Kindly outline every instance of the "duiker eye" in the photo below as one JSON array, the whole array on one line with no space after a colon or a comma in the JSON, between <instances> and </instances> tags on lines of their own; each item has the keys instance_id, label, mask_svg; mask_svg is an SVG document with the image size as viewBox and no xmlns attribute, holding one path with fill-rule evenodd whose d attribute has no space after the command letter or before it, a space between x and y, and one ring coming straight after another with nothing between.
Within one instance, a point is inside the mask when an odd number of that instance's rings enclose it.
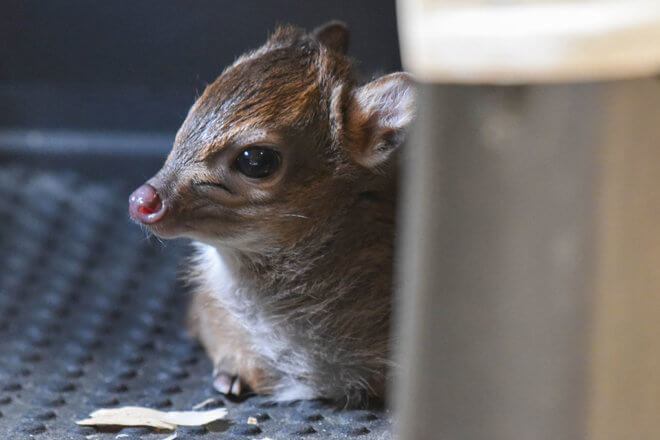
<instances>
[{"instance_id":1,"label":"duiker eye","mask_svg":"<svg viewBox=\"0 0 660 440\"><path fill-rule=\"evenodd\" d=\"M280 162L280 156L277 151L267 147L255 146L243 150L236 159L236 168L243 174L248 177L255 178L264 178L274 173L279 168Z\"/></svg>"}]
</instances>

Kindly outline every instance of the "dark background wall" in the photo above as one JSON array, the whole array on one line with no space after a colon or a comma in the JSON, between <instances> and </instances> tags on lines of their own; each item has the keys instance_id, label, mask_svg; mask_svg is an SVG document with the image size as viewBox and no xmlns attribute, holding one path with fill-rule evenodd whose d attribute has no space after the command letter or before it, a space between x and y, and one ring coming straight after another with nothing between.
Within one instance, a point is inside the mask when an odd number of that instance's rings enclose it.
<instances>
[{"instance_id":1,"label":"dark background wall","mask_svg":"<svg viewBox=\"0 0 660 440\"><path fill-rule=\"evenodd\" d=\"M286 1L280 0L232 1L208 0L135 0L131 1L53 0L2 0L0 7L0 129L52 129L108 131L172 132L176 130L197 94L242 52L260 45L278 23L290 23L310 29L330 19L340 19L349 24L352 34L350 54L359 61L359 69L366 76L400 69L393 0Z\"/></svg>"}]
</instances>

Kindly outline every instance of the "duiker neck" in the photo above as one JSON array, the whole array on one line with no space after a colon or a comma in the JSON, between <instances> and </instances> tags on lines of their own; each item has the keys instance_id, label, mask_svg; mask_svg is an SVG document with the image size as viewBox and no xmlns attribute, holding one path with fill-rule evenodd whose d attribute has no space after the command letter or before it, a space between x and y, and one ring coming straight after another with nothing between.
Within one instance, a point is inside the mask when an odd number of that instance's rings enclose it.
<instances>
[{"instance_id":1,"label":"duiker neck","mask_svg":"<svg viewBox=\"0 0 660 440\"><path fill-rule=\"evenodd\" d=\"M237 284L254 289L272 292L288 292L307 290L306 294L312 294L311 290L320 290L337 282L348 273L360 272L360 265L368 260L372 268L382 260L384 265L391 257L395 207L393 195L376 191L366 191L358 195L353 206L349 206L346 214L333 219L325 219L304 237L299 238L295 243L284 243L278 246L271 246L263 251L247 250L217 244L213 246L213 251L222 262L227 272Z\"/></svg>"}]
</instances>

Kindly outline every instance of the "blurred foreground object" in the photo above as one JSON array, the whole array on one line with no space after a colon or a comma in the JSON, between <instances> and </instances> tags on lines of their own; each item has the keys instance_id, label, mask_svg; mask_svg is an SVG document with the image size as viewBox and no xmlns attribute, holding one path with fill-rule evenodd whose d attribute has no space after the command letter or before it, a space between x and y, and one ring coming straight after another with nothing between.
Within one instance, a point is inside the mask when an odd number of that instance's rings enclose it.
<instances>
[{"instance_id":1,"label":"blurred foreground object","mask_svg":"<svg viewBox=\"0 0 660 440\"><path fill-rule=\"evenodd\" d=\"M652 77L660 72L660 5L656 2L549 1L471 2L400 0L399 4L403 65L420 79L420 117L406 154L402 203L401 275L398 360L401 366L394 401L399 417L398 435L403 439L460 439L465 440L658 438L660 430L660 192L660 80Z\"/></svg>"},{"instance_id":2,"label":"blurred foreground object","mask_svg":"<svg viewBox=\"0 0 660 440\"><path fill-rule=\"evenodd\" d=\"M510 1L476 0L399 0L399 22L403 65L422 80L431 82L484 83L567 82L626 78L646 76L660 70L660 2L653 0L614 1L574 0L514 0Z\"/></svg>"}]
</instances>

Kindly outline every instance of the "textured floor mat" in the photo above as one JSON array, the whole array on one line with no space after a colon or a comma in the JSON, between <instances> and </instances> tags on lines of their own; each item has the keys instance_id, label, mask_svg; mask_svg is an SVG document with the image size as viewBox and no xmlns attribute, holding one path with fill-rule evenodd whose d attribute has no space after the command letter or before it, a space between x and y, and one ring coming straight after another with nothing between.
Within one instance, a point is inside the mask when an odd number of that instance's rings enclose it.
<instances>
[{"instance_id":1,"label":"textured floor mat","mask_svg":"<svg viewBox=\"0 0 660 440\"><path fill-rule=\"evenodd\" d=\"M340 438L391 439L389 413L376 410L337 410L318 400L275 404L265 397L252 397L242 402L230 401L210 389L210 364L199 347L186 337L181 327L187 298L186 289L175 280L187 248L183 242L160 243L147 237L126 218L126 197L130 189L119 183L93 183L73 174L37 171L18 167L0 169L0 405L0 439L42 438L47 439L163 439L172 433L140 428L99 430L74 424L99 407L142 405L160 409L185 410L206 401L206 409L225 405L229 412L228 419L203 428L177 428L177 438L224 439L336 439ZM257 424L247 424L248 417L256 418Z\"/></svg>"}]
</instances>

